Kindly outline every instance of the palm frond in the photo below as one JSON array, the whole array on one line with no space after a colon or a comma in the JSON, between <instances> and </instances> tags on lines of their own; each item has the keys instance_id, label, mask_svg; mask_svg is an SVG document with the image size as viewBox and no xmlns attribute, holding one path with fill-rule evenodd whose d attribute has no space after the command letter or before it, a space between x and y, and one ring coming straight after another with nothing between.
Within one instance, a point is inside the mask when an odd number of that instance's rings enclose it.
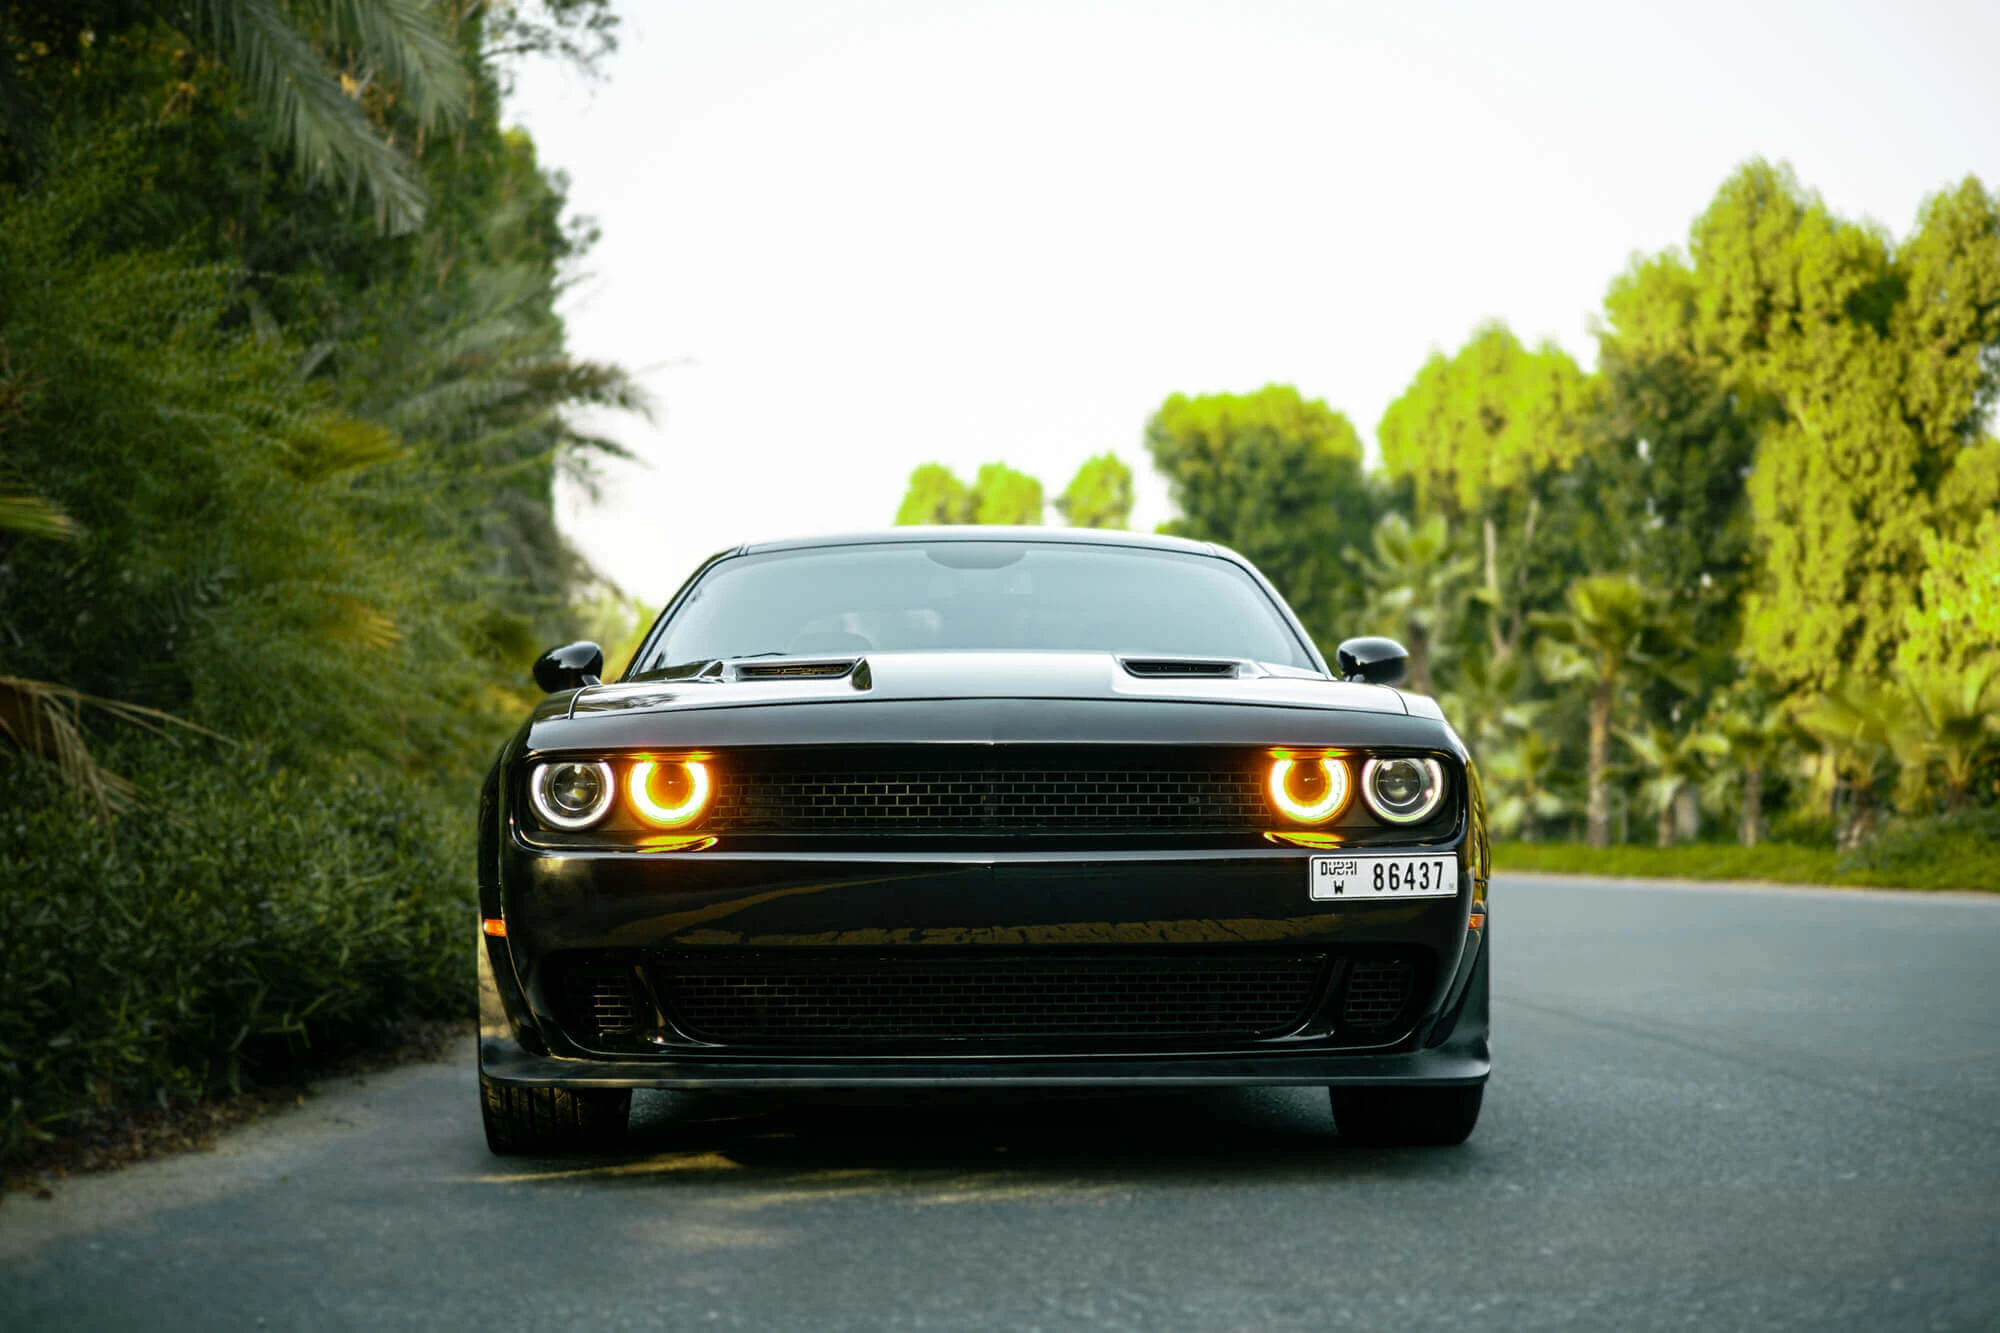
<instances>
[{"instance_id":1,"label":"palm frond","mask_svg":"<svg viewBox=\"0 0 2000 1333\"><path fill-rule=\"evenodd\" d=\"M65 783L82 793L106 819L137 804L137 789L131 781L100 766L91 753L80 720L86 706L128 723L163 733L171 725L219 740L228 739L197 724L157 709L89 695L62 684L0 675L0 731L28 756L52 765Z\"/></svg>"},{"instance_id":2,"label":"palm frond","mask_svg":"<svg viewBox=\"0 0 2000 1333\"><path fill-rule=\"evenodd\" d=\"M40 496L24 491L0 491L0 531L26 536L56 539L71 539L78 535L78 526L60 506Z\"/></svg>"},{"instance_id":3,"label":"palm frond","mask_svg":"<svg viewBox=\"0 0 2000 1333\"><path fill-rule=\"evenodd\" d=\"M293 157L307 180L336 184L352 194L364 190L372 197L383 229L398 233L413 229L423 218L427 201L405 158L370 122L358 101L348 95L323 56L293 22L279 0L197 0L197 24L240 77L264 112L273 140Z\"/></svg>"},{"instance_id":4,"label":"palm frond","mask_svg":"<svg viewBox=\"0 0 2000 1333\"><path fill-rule=\"evenodd\" d=\"M287 440L291 453L290 470L304 481L318 482L401 459L408 451L400 438L392 431L375 424L336 414L323 414L310 419L291 432Z\"/></svg>"},{"instance_id":5,"label":"palm frond","mask_svg":"<svg viewBox=\"0 0 2000 1333\"><path fill-rule=\"evenodd\" d=\"M319 12L337 41L377 62L421 125L428 127L460 118L468 108L470 87L455 44L442 23L444 7L421 0L318 0L308 7Z\"/></svg>"}]
</instances>

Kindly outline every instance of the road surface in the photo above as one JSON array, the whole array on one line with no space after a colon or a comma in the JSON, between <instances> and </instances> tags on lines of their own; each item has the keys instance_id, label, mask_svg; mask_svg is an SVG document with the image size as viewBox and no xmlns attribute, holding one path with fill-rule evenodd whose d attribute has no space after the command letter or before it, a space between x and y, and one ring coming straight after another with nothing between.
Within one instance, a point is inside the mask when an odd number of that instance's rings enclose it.
<instances>
[{"instance_id":1,"label":"road surface","mask_svg":"<svg viewBox=\"0 0 2000 1333\"><path fill-rule=\"evenodd\" d=\"M66 1184L52 1203L15 1196L0 1207L0 1328L411 1328L1216 1328L2000 1328L2000 899L1645 885L1505 877L1494 888L1496 1074L1476 1136L1461 1150L1348 1149L1335 1134L1323 1094L1308 1090L949 1099L918 1107L640 1096L630 1155L600 1163L492 1159L480 1140L470 1058L343 1083L202 1153Z\"/></svg>"}]
</instances>

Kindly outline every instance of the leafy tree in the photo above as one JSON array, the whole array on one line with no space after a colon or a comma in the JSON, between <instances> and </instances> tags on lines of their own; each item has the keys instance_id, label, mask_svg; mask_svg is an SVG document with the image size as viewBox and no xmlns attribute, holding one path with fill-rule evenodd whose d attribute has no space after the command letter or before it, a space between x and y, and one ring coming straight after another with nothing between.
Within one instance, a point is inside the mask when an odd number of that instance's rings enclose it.
<instances>
[{"instance_id":1,"label":"leafy tree","mask_svg":"<svg viewBox=\"0 0 2000 1333\"><path fill-rule=\"evenodd\" d=\"M908 487L895 519L896 525L949 525L975 522L976 507L972 493L946 466L938 463L920 464L912 473Z\"/></svg>"},{"instance_id":2,"label":"leafy tree","mask_svg":"<svg viewBox=\"0 0 2000 1333\"><path fill-rule=\"evenodd\" d=\"M1605 325L1600 329L1597 392L1577 428L1585 447L1559 485L1550 538L1573 544L1575 561L1588 570L1627 570L1669 597L1688 621L1705 676L1716 685L1734 677L1743 599L1756 573L1755 546L1746 483L1765 409L1732 389L1719 372L1696 356L1691 345L1692 304L1686 271L1642 261L1614 283L1605 303Z\"/></svg>"},{"instance_id":3,"label":"leafy tree","mask_svg":"<svg viewBox=\"0 0 2000 1333\"><path fill-rule=\"evenodd\" d=\"M1043 522L1044 498L1042 485L1037 479L1008 467L1002 463L995 462L982 465L976 479L973 493L974 523L997 525L1039 525Z\"/></svg>"},{"instance_id":4,"label":"leafy tree","mask_svg":"<svg viewBox=\"0 0 2000 1333\"><path fill-rule=\"evenodd\" d=\"M1518 650L1528 608L1538 599L1526 579L1546 562L1547 539L1541 528L1548 481L1572 465L1583 445L1576 424L1589 399L1590 385L1571 358L1550 343L1528 351L1502 324L1482 325L1452 358L1435 352L1408 388L1387 410L1377 430L1386 473L1412 482L1418 513L1438 512L1481 533L1488 647L1494 657L1510 657Z\"/></svg>"},{"instance_id":5,"label":"leafy tree","mask_svg":"<svg viewBox=\"0 0 2000 1333\"><path fill-rule=\"evenodd\" d=\"M1038 525L1042 522L1043 494L1039 480L997 462L983 465L970 489L942 464L928 462L915 468L895 520L897 525L954 525L961 524Z\"/></svg>"},{"instance_id":6,"label":"leafy tree","mask_svg":"<svg viewBox=\"0 0 2000 1333\"><path fill-rule=\"evenodd\" d=\"M1123 529L1127 527L1134 498L1132 472L1113 452L1086 459L1062 495L1053 502L1070 526L1092 528Z\"/></svg>"},{"instance_id":7,"label":"leafy tree","mask_svg":"<svg viewBox=\"0 0 2000 1333\"><path fill-rule=\"evenodd\" d=\"M1686 680L1681 661L1685 645L1655 596L1629 575L1595 575L1575 582L1568 591L1564 613L1536 615L1538 661L1544 677L1555 683L1577 682L1587 688L1586 831L1589 846L1602 847L1609 845L1610 817L1607 781L1615 710L1621 689L1647 673L1675 680Z\"/></svg>"},{"instance_id":8,"label":"leafy tree","mask_svg":"<svg viewBox=\"0 0 2000 1333\"><path fill-rule=\"evenodd\" d=\"M1786 170L1754 161L1732 175L1692 230L1688 259L1668 254L1652 262L1659 283L1680 290L1686 343L1725 388L1763 406L1748 494L1762 572L1746 599L1744 648L1751 660L1786 686L1824 686L1849 669L1886 670L1922 568L1924 534L1957 535L1967 519L2000 500L2000 474L1972 447L1999 385L2000 365L1989 351L2000 338L2000 205L1973 179L1926 202L1915 231L1898 247L1874 227L1839 220Z\"/></svg>"},{"instance_id":9,"label":"leafy tree","mask_svg":"<svg viewBox=\"0 0 2000 1333\"><path fill-rule=\"evenodd\" d=\"M1444 519L1434 515L1414 525L1400 512L1389 512L1376 522L1368 556L1349 549L1347 558L1358 567L1369 589L1369 613L1379 627L1398 638L1410 652L1410 688L1421 694L1433 694L1433 655L1460 603L1459 592L1478 569L1478 558L1455 554Z\"/></svg>"},{"instance_id":10,"label":"leafy tree","mask_svg":"<svg viewBox=\"0 0 2000 1333\"><path fill-rule=\"evenodd\" d=\"M1146 444L1153 463L1166 478L1179 518L1161 526L1161 531L1224 544L1250 559L1271 578L1315 636L1330 642L1351 626L1352 608L1362 601L1361 581L1342 553L1369 540L1377 501L1362 473L1360 440L1345 416L1287 386L1271 385L1251 394L1168 397L1146 426Z\"/></svg>"},{"instance_id":11,"label":"leafy tree","mask_svg":"<svg viewBox=\"0 0 2000 1333\"><path fill-rule=\"evenodd\" d=\"M1904 640L1898 650L1898 668L1907 675L1964 672L2000 648L2000 509L1983 514L1962 540L1955 540L1934 532L1919 535L1924 559L1916 597L1902 609ZM1988 440L1980 452L2000 455L2000 441Z\"/></svg>"}]
</instances>

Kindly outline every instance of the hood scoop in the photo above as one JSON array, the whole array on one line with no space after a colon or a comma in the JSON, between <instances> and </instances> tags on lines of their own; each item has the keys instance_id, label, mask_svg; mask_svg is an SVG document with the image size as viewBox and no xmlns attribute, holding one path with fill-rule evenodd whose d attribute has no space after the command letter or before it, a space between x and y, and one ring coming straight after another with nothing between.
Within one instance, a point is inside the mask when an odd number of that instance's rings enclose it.
<instances>
[{"instance_id":1,"label":"hood scoop","mask_svg":"<svg viewBox=\"0 0 2000 1333\"><path fill-rule=\"evenodd\" d=\"M1142 678L1234 678L1246 674L1240 661L1226 659L1165 658L1159 657L1122 657L1118 660L1129 675Z\"/></svg>"},{"instance_id":2,"label":"hood scoop","mask_svg":"<svg viewBox=\"0 0 2000 1333\"><path fill-rule=\"evenodd\" d=\"M869 689L872 683L869 667L865 659L855 657L834 659L797 659L774 661L740 661L715 663L701 674L703 678L719 681L750 682L850 679L856 689Z\"/></svg>"}]
</instances>

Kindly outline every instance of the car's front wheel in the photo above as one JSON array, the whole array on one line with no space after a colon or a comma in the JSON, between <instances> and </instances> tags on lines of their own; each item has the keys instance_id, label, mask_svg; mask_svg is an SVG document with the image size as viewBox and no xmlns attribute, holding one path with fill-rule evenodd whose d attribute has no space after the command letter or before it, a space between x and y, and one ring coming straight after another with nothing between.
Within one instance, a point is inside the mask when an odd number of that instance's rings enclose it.
<instances>
[{"instance_id":1,"label":"car's front wheel","mask_svg":"<svg viewBox=\"0 0 2000 1333\"><path fill-rule=\"evenodd\" d=\"M489 1148L496 1155L547 1155L612 1151L623 1142L628 1122L631 1097L630 1090L574 1089L508 1086L480 1075L482 1119Z\"/></svg>"},{"instance_id":2,"label":"car's front wheel","mask_svg":"<svg viewBox=\"0 0 2000 1333\"><path fill-rule=\"evenodd\" d=\"M1373 1145L1446 1146L1464 1143L1476 1125L1483 1097L1483 1084L1462 1087L1416 1088L1330 1088L1332 1111L1340 1137L1351 1142Z\"/></svg>"}]
</instances>

